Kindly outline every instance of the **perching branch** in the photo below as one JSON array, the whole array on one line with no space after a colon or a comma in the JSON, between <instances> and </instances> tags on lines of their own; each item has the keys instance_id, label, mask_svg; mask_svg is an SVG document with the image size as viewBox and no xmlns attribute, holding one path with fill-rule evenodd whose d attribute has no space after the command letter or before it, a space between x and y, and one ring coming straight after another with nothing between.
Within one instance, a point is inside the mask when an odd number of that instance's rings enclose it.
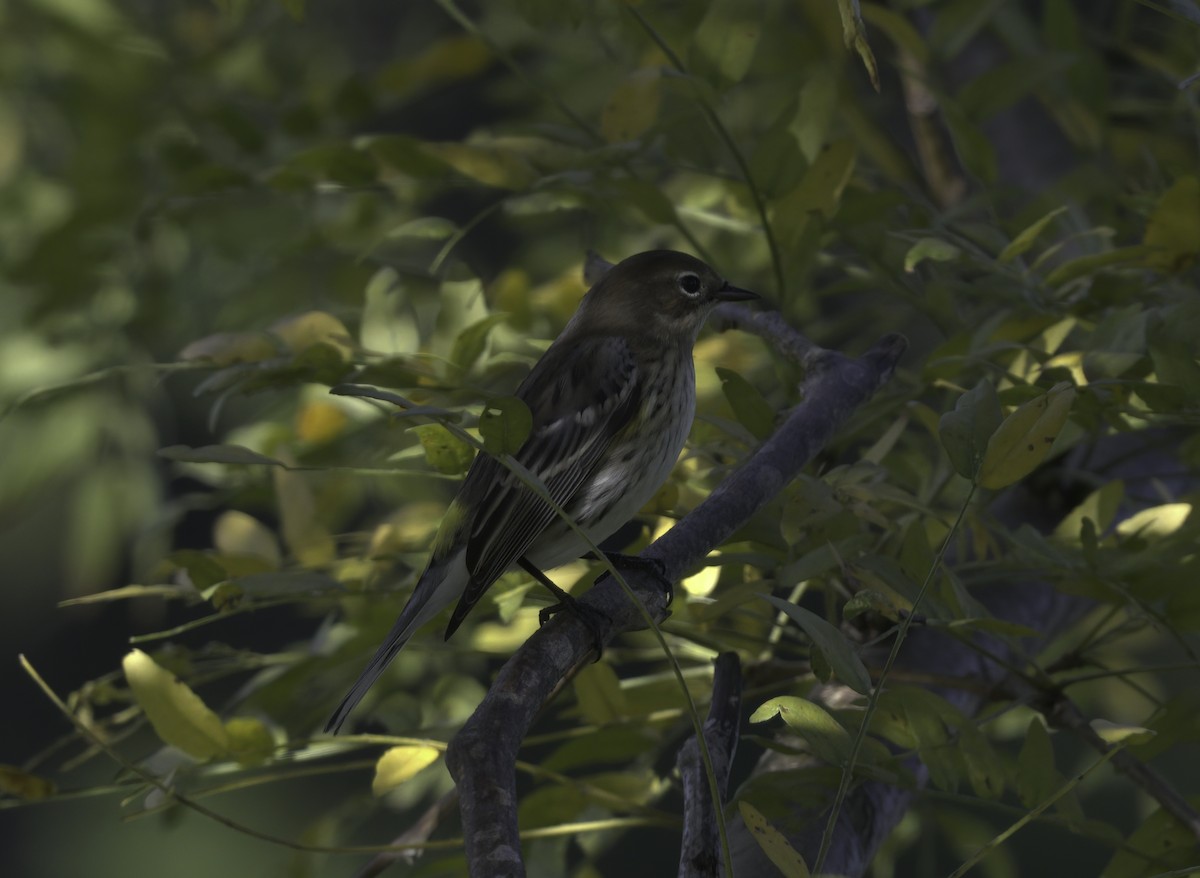
<instances>
[{"instance_id":1,"label":"perching branch","mask_svg":"<svg viewBox=\"0 0 1200 878\"><path fill-rule=\"evenodd\" d=\"M677 766L681 775L684 803L684 826L678 875L682 878L716 878L719 874L720 855L717 819L710 796L697 741L693 736L681 748L677 758ZM704 733L723 801L726 797L730 768L738 743L740 727L742 682L740 661L736 653L728 652L719 655L715 662L712 698L708 717L704 725Z\"/></svg>"},{"instance_id":2,"label":"perching branch","mask_svg":"<svg viewBox=\"0 0 1200 878\"><path fill-rule=\"evenodd\" d=\"M788 340L791 350L805 351L806 375L800 389L802 399L775 433L707 499L642 554L662 564L666 577L676 582L764 506L791 480L890 376L908 344L901 336L888 335L859 359L818 349L792 332L784 332L782 322L735 313L727 319L772 339ZM524 876L517 822L516 763L518 748L539 711L592 652L593 637L574 615L561 614L537 632L503 666L485 699L449 745L446 762L458 785L470 873L474 876ZM579 600L608 619L599 628L605 644L616 634L645 627L643 616L616 581L606 577ZM647 571L632 570L624 578L655 620L665 618L666 598L659 582Z\"/></svg>"}]
</instances>

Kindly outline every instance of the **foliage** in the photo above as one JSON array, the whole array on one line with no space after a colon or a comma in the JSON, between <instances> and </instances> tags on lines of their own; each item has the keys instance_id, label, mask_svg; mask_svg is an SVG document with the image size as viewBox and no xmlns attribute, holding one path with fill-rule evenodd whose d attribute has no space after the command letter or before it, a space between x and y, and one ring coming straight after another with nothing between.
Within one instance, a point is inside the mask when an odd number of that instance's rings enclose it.
<instances>
[{"instance_id":1,"label":"foliage","mask_svg":"<svg viewBox=\"0 0 1200 878\"><path fill-rule=\"evenodd\" d=\"M1196 87L1176 87L1196 68L1200 10L1193 2L1076 4L767 2L394 4L303 4L14 0L0 10L9 41L0 88L0 513L26 528L2 545L15 574L43 564L19 537L39 527L56 550L59 597L74 604L178 604L182 623L139 635L122 672L86 666L67 700L90 758L111 747L142 763L115 783L129 817L177 809L145 775L196 801L221 788L262 787L345 768L344 801L277 835L326 851L352 838L383 844L451 785L438 754L485 690L489 670L532 632L543 598L518 574L503 578L447 647L431 624L368 696L365 728L408 735L317 738L316 731L386 631L422 567L443 510L479 444L496 453L518 448L530 421L512 388L575 309L587 246L613 259L658 245L691 250L767 298L817 343L857 353L885 331L903 331L915 342L906 367L811 470L681 585L665 631L696 699L704 699L714 654L734 648L754 670L752 746L808 751L818 764L745 783L736 804L782 869L805 870L786 845L786 803L830 800L840 775L914 783L904 757L919 754L931 786L879 858L879 875L921 853L946 873L983 847L991 874L1033 874L1047 867L1019 832L997 852L983 845L1030 814L1079 874L1154 875L1195 864L1195 838L1139 791L1136 809L1111 806L1135 789L1095 753L1045 731L1038 706L998 695L977 718L930 691L893 680L863 713L882 658L871 639L921 616L965 638L983 631L1022 652L1028 630L993 619L972 590L1032 577L1096 602L1084 621L1013 673L1066 688L1090 718L1158 733L1122 739L1120 747L1195 786L1197 634L1195 493L1145 500L1112 478L1065 502L1053 534L988 516L994 493L1019 481L1036 489L1039 466L1102 435L1197 423L1200 412L1200 165ZM650 636L631 636L573 682L531 739L520 815L530 858L548 874L663 873L671 861L640 863L610 818L674 839L670 763L689 727L671 671ZM695 506L795 402L796 369L751 338L707 335L696 349L701 414L682 462L646 511L635 549ZM52 748L0 774L5 806L89 787ZM802 698L830 680L854 690L836 709ZM454 874L462 859L430 850L413 874ZM1200 446L1193 438L1170 452L1194 474ZM546 829L595 820L572 846ZM261 634L239 642L222 633L242 616ZM565 587L587 579L581 561L554 574ZM386 389L330 395L339 384Z\"/></svg>"}]
</instances>

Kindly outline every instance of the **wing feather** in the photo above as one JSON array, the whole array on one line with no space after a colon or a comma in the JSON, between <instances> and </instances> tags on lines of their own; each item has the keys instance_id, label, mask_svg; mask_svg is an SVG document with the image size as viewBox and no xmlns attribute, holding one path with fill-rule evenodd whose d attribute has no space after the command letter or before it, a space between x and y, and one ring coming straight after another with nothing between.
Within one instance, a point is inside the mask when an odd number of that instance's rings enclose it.
<instances>
[{"instance_id":1,"label":"wing feather","mask_svg":"<svg viewBox=\"0 0 1200 878\"><path fill-rule=\"evenodd\" d=\"M629 425L642 400L637 362L627 343L619 336L600 336L552 346L515 394L530 406L535 421L529 437L513 457L542 481L555 504L565 505L594 471L615 438ZM479 455L462 488L468 507L477 510L466 544L466 562L470 577L447 630L447 638L492 583L528 550L556 515L548 504L491 456Z\"/></svg>"}]
</instances>

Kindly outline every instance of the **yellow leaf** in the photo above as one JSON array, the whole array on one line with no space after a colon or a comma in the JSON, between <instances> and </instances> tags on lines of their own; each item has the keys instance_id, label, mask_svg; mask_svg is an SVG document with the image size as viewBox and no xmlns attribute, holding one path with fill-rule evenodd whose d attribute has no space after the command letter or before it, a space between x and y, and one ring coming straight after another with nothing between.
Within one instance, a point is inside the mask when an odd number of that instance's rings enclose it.
<instances>
[{"instance_id":1,"label":"yellow leaf","mask_svg":"<svg viewBox=\"0 0 1200 878\"><path fill-rule=\"evenodd\" d=\"M270 529L248 514L235 510L230 510L221 514L214 525L214 544L219 553L226 555L255 558L266 562L268 569L278 569L282 563L281 551L275 536Z\"/></svg>"},{"instance_id":2,"label":"yellow leaf","mask_svg":"<svg viewBox=\"0 0 1200 878\"><path fill-rule=\"evenodd\" d=\"M469 468L474 456L474 449L440 424L428 424L414 427L424 451L428 464L439 472L448 475L455 475L463 473Z\"/></svg>"},{"instance_id":3,"label":"yellow leaf","mask_svg":"<svg viewBox=\"0 0 1200 878\"><path fill-rule=\"evenodd\" d=\"M602 136L609 143L629 142L640 138L656 121L661 101L661 75L659 70L647 68L633 71L616 87L602 111L600 127Z\"/></svg>"},{"instance_id":4,"label":"yellow leaf","mask_svg":"<svg viewBox=\"0 0 1200 878\"><path fill-rule=\"evenodd\" d=\"M374 795L379 796L402 784L439 759L440 751L433 747L425 745L402 745L390 748L382 754L376 765L375 775L372 782L372 791Z\"/></svg>"},{"instance_id":5,"label":"yellow leaf","mask_svg":"<svg viewBox=\"0 0 1200 878\"><path fill-rule=\"evenodd\" d=\"M337 318L330 314L320 311L311 311L282 319L271 325L269 331L281 339L291 352L297 354L319 344L327 344L339 352L343 359L348 359L353 351L350 341L351 337L345 325Z\"/></svg>"},{"instance_id":6,"label":"yellow leaf","mask_svg":"<svg viewBox=\"0 0 1200 878\"><path fill-rule=\"evenodd\" d=\"M1089 723L1093 730L1106 742L1112 744L1120 743L1139 744L1147 742L1157 734L1154 730L1128 724L1116 723L1102 719L1094 719Z\"/></svg>"},{"instance_id":7,"label":"yellow leaf","mask_svg":"<svg viewBox=\"0 0 1200 878\"><path fill-rule=\"evenodd\" d=\"M28 801L42 799L52 795L56 792L56 785L51 781L24 771L14 766L0 764L0 792Z\"/></svg>"},{"instance_id":8,"label":"yellow leaf","mask_svg":"<svg viewBox=\"0 0 1200 878\"><path fill-rule=\"evenodd\" d=\"M696 573L682 580L681 584L685 592L691 596L708 596L716 586L720 577L721 569L719 565L714 564L703 567Z\"/></svg>"},{"instance_id":9,"label":"yellow leaf","mask_svg":"<svg viewBox=\"0 0 1200 878\"><path fill-rule=\"evenodd\" d=\"M270 758L275 748L275 742L271 732L261 720L248 717L237 717L226 721L225 728L229 741L230 753L237 762L243 765L261 764Z\"/></svg>"},{"instance_id":10,"label":"yellow leaf","mask_svg":"<svg viewBox=\"0 0 1200 878\"><path fill-rule=\"evenodd\" d=\"M703 61L699 66L715 73L718 81L731 84L741 81L750 69L761 37L763 13L745 0L715 0L708 5L707 12L696 29L693 39L693 59Z\"/></svg>"},{"instance_id":11,"label":"yellow leaf","mask_svg":"<svg viewBox=\"0 0 1200 878\"><path fill-rule=\"evenodd\" d=\"M743 799L738 802L739 811L746 826L764 853L786 878L809 878L810 872L801 855L790 845L785 836L775 829L759 811Z\"/></svg>"},{"instance_id":12,"label":"yellow leaf","mask_svg":"<svg viewBox=\"0 0 1200 878\"><path fill-rule=\"evenodd\" d=\"M124 657L122 664L127 681L138 703L158 735L163 741L200 760L205 760L228 754L230 744L229 737L219 717L185 684L174 675L157 664L144 652L134 649Z\"/></svg>"},{"instance_id":13,"label":"yellow leaf","mask_svg":"<svg viewBox=\"0 0 1200 878\"><path fill-rule=\"evenodd\" d=\"M295 429L298 438L307 443L322 444L330 441L342 433L349 421L345 413L338 405L322 400L317 400L303 405L297 413Z\"/></svg>"},{"instance_id":14,"label":"yellow leaf","mask_svg":"<svg viewBox=\"0 0 1200 878\"><path fill-rule=\"evenodd\" d=\"M444 142L423 144L423 150L444 162L466 177L491 186L513 190L523 189L535 181L537 175L525 159L514 151L493 143L483 142L475 143Z\"/></svg>"},{"instance_id":15,"label":"yellow leaf","mask_svg":"<svg viewBox=\"0 0 1200 878\"><path fill-rule=\"evenodd\" d=\"M316 567L330 563L336 555L336 547L332 536L328 530L317 518L316 502L304 474L283 469L276 469L273 473L284 541L293 556L305 566Z\"/></svg>"},{"instance_id":16,"label":"yellow leaf","mask_svg":"<svg viewBox=\"0 0 1200 878\"><path fill-rule=\"evenodd\" d=\"M995 431L988 442L978 474L978 483L981 487L996 489L1005 487L1018 481L1034 470L1047 456L1054 442L1065 423L1075 395L1074 387L1063 381L1045 394L1023 404L1010 414Z\"/></svg>"},{"instance_id":17,"label":"yellow leaf","mask_svg":"<svg viewBox=\"0 0 1200 878\"><path fill-rule=\"evenodd\" d=\"M1136 535L1161 538L1169 536L1179 529L1191 513L1192 507L1190 503L1170 503L1143 510L1120 522L1116 529L1118 534L1124 537Z\"/></svg>"}]
</instances>

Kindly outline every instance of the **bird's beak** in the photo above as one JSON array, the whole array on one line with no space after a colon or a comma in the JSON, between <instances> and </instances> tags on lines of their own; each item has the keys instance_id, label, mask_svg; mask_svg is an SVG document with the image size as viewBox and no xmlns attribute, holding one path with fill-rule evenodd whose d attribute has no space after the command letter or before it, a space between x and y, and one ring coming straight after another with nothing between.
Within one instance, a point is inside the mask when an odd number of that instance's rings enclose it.
<instances>
[{"instance_id":1,"label":"bird's beak","mask_svg":"<svg viewBox=\"0 0 1200 878\"><path fill-rule=\"evenodd\" d=\"M759 295L753 292L733 286L725 281L724 285L713 294L713 298L718 301L746 301L760 299Z\"/></svg>"}]
</instances>

